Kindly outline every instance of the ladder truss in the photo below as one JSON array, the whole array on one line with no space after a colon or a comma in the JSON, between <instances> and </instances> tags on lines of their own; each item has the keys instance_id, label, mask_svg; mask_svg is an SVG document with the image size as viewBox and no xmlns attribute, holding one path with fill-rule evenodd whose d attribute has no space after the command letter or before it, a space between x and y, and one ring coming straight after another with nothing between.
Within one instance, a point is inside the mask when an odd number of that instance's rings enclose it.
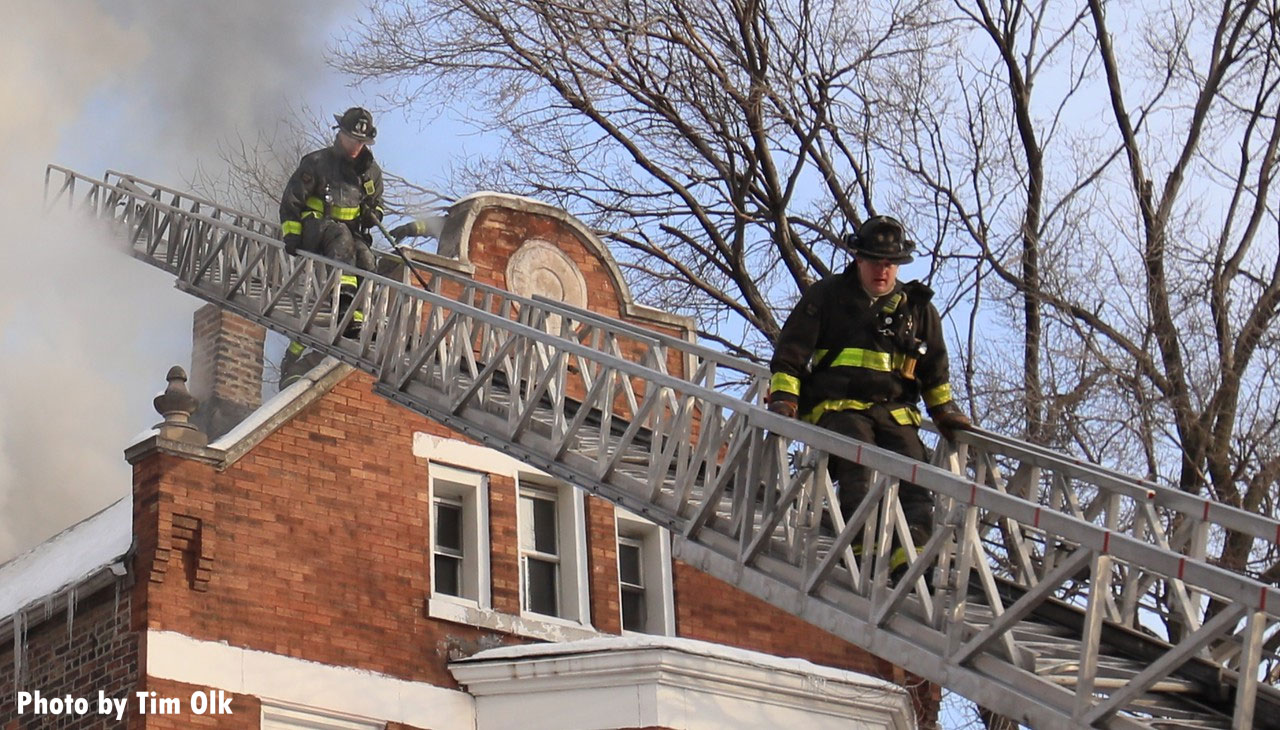
<instances>
[{"instance_id":1,"label":"ladder truss","mask_svg":"<svg viewBox=\"0 0 1280 730\"><path fill-rule=\"evenodd\" d=\"M1239 728L1280 726L1280 693L1259 667L1274 666L1280 591L1214 564L1206 556L1229 534L1248 537L1256 555L1271 554L1280 540L1280 522L1135 478L984 430L965 433L956 445L940 439L928 465L760 408L769 385L767 369L686 341L549 300L523 298L440 267L422 266L403 282L345 268L328 258L284 253L276 224L119 172L97 180L51 165L46 174L46 204L85 212L105 222L135 257L172 274L180 288L373 374L379 394L669 528L675 537L674 555L710 574L1001 714L1037 728ZM889 579L889 546L912 541L896 496L900 479L921 485L936 495L935 528L904 576ZM833 456L864 464L875 474L869 496L845 523L826 466ZM366 313L358 340L341 336L351 315L335 317L339 276L361 276L355 307Z\"/></svg>"}]
</instances>

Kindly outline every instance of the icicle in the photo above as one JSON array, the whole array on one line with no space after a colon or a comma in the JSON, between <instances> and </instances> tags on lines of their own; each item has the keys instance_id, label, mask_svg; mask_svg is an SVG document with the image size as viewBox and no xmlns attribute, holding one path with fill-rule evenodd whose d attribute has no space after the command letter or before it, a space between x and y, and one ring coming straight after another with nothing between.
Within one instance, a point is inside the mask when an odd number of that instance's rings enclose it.
<instances>
[{"instance_id":1,"label":"icicle","mask_svg":"<svg viewBox=\"0 0 1280 730\"><path fill-rule=\"evenodd\" d=\"M66 608L67 620L67 636L69 643L72 639L73 628L75 609L76 611L78 597L77 588L73 586L67 593L67 604Z\"/></svg>"},{"instance_id":2,"label":"icicle","mask_svg":"<svg viewBox=\"0 0 1280 730\"><path fill-rule=\"evenodd\" d=\"M14 672L15 686L22 686L23 661L26 648L25 625L25 611L21 609L14 614L13 622L14 654Z\"/></svg>"},{"instance_id":3,"label":"icicle","mask_svg":"<svg viewBox=\"0 0 1280 730\"><path fill-rule=\"evenodd\" d=\"M119 605L121 584L124 578L120 578L115 581L114 600L112 616L113 635L118 635L120 623L119 618Z\"/></svg>"}]
</instances>

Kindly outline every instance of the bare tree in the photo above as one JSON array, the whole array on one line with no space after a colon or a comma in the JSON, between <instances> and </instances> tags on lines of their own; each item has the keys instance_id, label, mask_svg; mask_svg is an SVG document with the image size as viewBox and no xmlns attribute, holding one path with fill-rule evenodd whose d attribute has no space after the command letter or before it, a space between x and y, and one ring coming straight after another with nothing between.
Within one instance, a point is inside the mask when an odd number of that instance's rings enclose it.
<instances>
[{"instance_id":1,"label":"bare tree","mask_svg":"<svg viewBox=\"0 0 1280 730\"><path fill-rule=\"evenodd\" d=\"M1091 0L1083 4L1042 1L992 4L982 0L955 0L956 58L946 75L927 67L914 70L919 94L902 98L900 134L880 141L913 182L907 186L922 219L931 213L940 238L948 241L941 278L954 284L947 290L984 313L971 319L969 339L979 344L996 323L1008 323L1020 339L994 337L990 346L974 346L971 389L986 421L1116 467L1253 511L1274 514L1280 458L1274 426L1280 418L1276 321L1280 300L1280 259L1274 179L1280 131L1278 8L1274 2L1173 2L1161 8ZM1277 582L1275 546L1229 533L1218 537L1211 556L1223 565Z\"/></svg>"},{"instance_id":2,"label":"bare tree","mask_svg":"<svg viewBox=\"0 0 1280 730\"><path fill-rule=\"evenodd\" d=\"M777 308L844 257L836 249L847 224L876 209L867 136L875 131L871 90L893 81L893 68L933 43L934 13L929 0L902 0L867 9L836 0L773 3L762 0L547 2L540 0L450 0L371 6L368 17L338 51L338 66L359 79L397 82L393 103L434 105L439 99L478 98L475 124L502 133L507 145L497 158L463 170L464 185L492 186L547 198L584 218L611 244L640 298L697 317L703 335L739 355L757 358L780 328Z\"/></svg>"}]
</instances>

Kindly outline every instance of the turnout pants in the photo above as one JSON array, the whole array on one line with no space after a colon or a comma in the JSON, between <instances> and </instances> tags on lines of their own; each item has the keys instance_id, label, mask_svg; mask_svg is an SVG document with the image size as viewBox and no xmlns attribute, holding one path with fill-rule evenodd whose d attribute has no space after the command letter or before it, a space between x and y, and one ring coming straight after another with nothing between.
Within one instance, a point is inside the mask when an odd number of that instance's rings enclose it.
<instances>
[{"instance_id":1,"label":"turnout pants","mask_svg":"<svg viewBox=\"0 0 1280 730\"><path fill-rule=\"evenodd\" d=\"M375 259L368 242L353 232L351 228L340 221L318 218L305 218L303 222L301 248L371 272L375 265ZM322 353L307 350L301 342L292 341L280 365L280 377L278 383L280 389L287 387L316 366L325 358ZM357 277L343 275L339 289L339 310L337 315L340 319L352 304L359 282ZM357 310L346 336L356 336L363 321L363 314Z\"/></svg>"},{"instance_id":2,"label":"turnout pants","mask_svg":"<svg viewBox=\"0 0 1280 730\"><path fill-rule=\"evenodd\" d=\"M372 270L374 266L374 257L368 242L354 233L348 225L336 220L319 218L307 218L303 220L302 247L307 250L365 270Z\"/></svg>"},{"instance_id":3,"label":"turnout pants","mask_svg":"<svg viewBox=\"0 0 1280 730\"><path fill-rule=\"evenodd\" d=\"M889 406L877 404L866 410L827 411L818 422L819 426L921 461L927 458L926 450L918 435L918 427L899 424L889 412ZM833 456L828 464L832 480L839 483L838 496L842 516L847 520L866 496L870 486L870 472L867 468ZM932 532L933 497L929 491L917 485L903 481L899 488L899 498L914 541L919 548Z\"/></svg>"}]
</instances>

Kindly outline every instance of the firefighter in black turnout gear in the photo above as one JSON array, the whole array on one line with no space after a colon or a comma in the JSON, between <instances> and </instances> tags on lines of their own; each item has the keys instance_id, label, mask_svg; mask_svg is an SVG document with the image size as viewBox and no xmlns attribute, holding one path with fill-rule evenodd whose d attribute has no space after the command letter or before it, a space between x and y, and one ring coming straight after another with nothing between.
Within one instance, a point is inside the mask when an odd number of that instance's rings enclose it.
<instances>
[{"instance_id":1,"label":"firefighter in black turnout gear","mask_svg":"<svg viewBox=\"0 0 1280 730\"><path fill-rule=\"evenodd\" d=\"M382 173L369 148L376 136L372 115L361 107L352 107L341 115L334 115L336 133L332 146L305 154L285 187L279 206L282 235L286 251L291 254L301 251L313 252L365 270L372 270L374 266L371 229L379 225L384 215ZM319 362L318 352L304 357L305 346L298 342L292 342L281 365L281 388L285 387ZM358 284L358 277L344 274L340 283L339 317L344 315L354 299ZM358 336L363 320L363 313L356 311L344 335Z\"/></svg>"},{"instance_id":2,"label":"firefighter in black turnout gear","mask_svg":"<svg viewBox=\"0 0 1280 730\"><path fill-rule=\"evenodd\" d=\"M927 457L917 431L922 419L916 405L922 398L938 428L949 440L971 423L954 403L949 382L949 365L939 314L930 302L933 292L921 282L900 283L897 279L899 265L912 261L913 242L907 239L902 223L889 216L873 216L844 241L854 255L853 265L816 283L805 292L783 325L771 363L770 409L919 460ZM837 482L841 514L847 519L867 494L869 473L864 467L833 457L830 464L832 479ZM927 539L932 529L932 494L917 485L903 482L898 493L917 550ZM908 562L904 549L897 547L889 564L896 571Z\"/></svg>"}]
</instances>

